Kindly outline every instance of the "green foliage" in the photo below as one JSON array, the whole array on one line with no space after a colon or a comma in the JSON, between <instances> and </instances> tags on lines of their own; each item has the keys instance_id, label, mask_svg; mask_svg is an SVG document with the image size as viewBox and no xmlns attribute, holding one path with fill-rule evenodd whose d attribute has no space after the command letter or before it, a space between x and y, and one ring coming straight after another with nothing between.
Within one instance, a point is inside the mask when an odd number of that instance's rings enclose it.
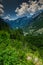
<instances>
[{"instance_id":1,"label":"green foliage","mask_svg":"<svg viewBox=\"0 0 43 65\"><path fill-rule=\"evenodd\" d=\"M18 29L19 30L11 31L11 32L5 31L5 30L0 31L0 65L35 65L35 63L33 62L34 57L36 57L36 56L39 57L39 59L41 58L41 59L43 59L42 56L43 56L43 53L42 52L43 52L43 48L40 48L43 47L42 45L43 45L43 37L38 36L36 37L36 36L30 36L30 35L24 36L23 31L21 29ZM32 58L31 60L28 60L27 57L30 55ZM41 43L41 44L40 43ZM40 46L41 45L41 46ZM41 53L40 53L41 52Z\"/></svg>"},{"instance_id":2,"label":"green foliage","mask_svg":"<svg viewBox=\"0 0 43 65\"><path fill-rule=\"evenodd\" d=\"M7 30L5 31L9 30L9 26L4 20L0 18L0 30Z\"/></svg>"}]
</instances>

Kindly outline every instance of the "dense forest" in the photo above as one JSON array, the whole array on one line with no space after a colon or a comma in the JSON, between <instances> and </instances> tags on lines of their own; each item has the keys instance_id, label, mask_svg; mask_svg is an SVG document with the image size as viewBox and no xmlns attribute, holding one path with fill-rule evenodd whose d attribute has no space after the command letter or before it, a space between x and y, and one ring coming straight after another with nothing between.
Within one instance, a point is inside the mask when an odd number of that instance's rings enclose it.
<instances>
[{"instance_id":1,"label":"dense forest","mask_svg":"<svg viewBox=\"0 0 43 65\"><path fill-rule=\"evenodd\" d=\"M43 65L43 34L39 35L41 34L39 34L36 36L29 34L23 33L23 30L22 29L18 29L14 30L8 28L10 27L6 24L8 23L5 23L1 18L0 20L0 65Z\"/></svg>"}]
</instances>

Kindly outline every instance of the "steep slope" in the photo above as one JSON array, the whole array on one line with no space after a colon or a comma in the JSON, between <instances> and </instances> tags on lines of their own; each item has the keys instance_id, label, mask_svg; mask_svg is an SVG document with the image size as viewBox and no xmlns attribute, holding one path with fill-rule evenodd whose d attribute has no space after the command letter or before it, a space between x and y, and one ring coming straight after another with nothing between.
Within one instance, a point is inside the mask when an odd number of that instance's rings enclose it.
<instances>
[{"instance_id":1,"label":"steep slope","mask_svg":"<svg viewBox=\"0 0 43 65\"><path fill-rule=\"evenodd\" d=\"M9 25L2 19L0 17L0 30L8 30L9 29Z\"/></svg>"},{"instance_id":2,"label":"steep slope","mask_svg":"<svg viewBox=\"0 0 43 65\"><path fill-rule=\"evenodd\" d=\"M42 28L43 28L43 13L42 13L36 18L35 18L31 24L32 28L35 28L36 30Z\"/></svg>"},{"instance_id":3,"label":"steep slope","mask_svg":"<svg viewBox=\"0 0 43 65\"><path fill-rule=\"evenodd\" d=\"M34 18L33 19L31 23L30 22L30 26L29 23L26 28L26 31L30 32L30 33L38 31L39 29L42 30L41 28L43 28L43 12L41 13L37 16Z\"/></svg>"},{"instance_id":4,"label":"steep slope","mask_svg":"<svg viewBox=\"0 0 43 65\"><path fill-rule=\"evenodd\" d=\"M18 27L18 28L22 28L22 29L27 26L28 22L29 24L32 19L30 18L32 17L29 18L26 16L19 18L15 20L6 20L6 21L9 25L10 27L14 29Z\"/></svg>"}]
</instances>

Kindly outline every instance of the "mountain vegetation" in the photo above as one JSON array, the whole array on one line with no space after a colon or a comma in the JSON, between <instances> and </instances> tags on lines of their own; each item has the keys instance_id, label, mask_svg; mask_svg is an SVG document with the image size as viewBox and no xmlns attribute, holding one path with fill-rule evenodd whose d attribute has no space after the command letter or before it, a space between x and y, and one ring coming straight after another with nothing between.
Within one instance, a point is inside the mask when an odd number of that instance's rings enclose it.
<instances>
[{"instance_id":1,"label":"mountain vegetation","mask_svg":"<svg viewBox=\"0 0 43 65\"><path fill-rule=\"evenodd\" d=\"M9 29L9 25L5 22L4 21L3 19L0 19L0 65L43 65L43 34L39 34L36 36L29 34L23 33L23 30L19 28L20 29L14 29L16 30ZM26 34L26 35L25 36L25 34Z\"/></svg>"},{"instance_id":2,"label":"mountain vegetation","mask_svg":"<svg viewBox=\"0 0 43 65\"><path fill-rule=\"evenodd\" d=\"M26 31L32 33L32 34L36 33L34 34L38 33L41 34L39 33L43 33L43 11L42 13L35 17L30 24L31 25L28 24L26 28L25 26Z\"/></svg>"},{"instance_id":3,"label":"mountain vegetation","mask_svg":"<svg viewBox=\"0 0 43 65\"><path fill-rule=\"evenodd\" d=\"M9 29L9 25L2 19L0 17L0 30L8 30Z\"/></svg>"}]
</instances>

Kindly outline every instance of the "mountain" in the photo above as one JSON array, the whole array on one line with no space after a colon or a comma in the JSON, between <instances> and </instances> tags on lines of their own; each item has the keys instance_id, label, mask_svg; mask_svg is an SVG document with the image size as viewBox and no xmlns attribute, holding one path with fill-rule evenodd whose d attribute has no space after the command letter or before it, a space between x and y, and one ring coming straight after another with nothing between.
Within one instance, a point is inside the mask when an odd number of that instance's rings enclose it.
<instances>
[{"instance_id":1,"label":"mountain","mask_svg":"<svg viewBox=\"0 0 43 65\"><path fill-rule=\"evenodd\" d=\"M6 20L6 21L9 25L10 27L14 29L17 28L22 28L23 30L24 26L25 28L27 24L30 23L31 19L32 20L30 16L29 18L26 16L19 18L15 20Z\"/></svg>"},{"instance_id":2,"label":"mountain","mask_svg":"<svg viewBox=\"0 0 43 65\"><path fill-rule=\"evenodd\" d=\"M27 15L22 17L20 17L15 20L10 20L6 19L5 21L8 23L11 28L16 28L16 27L20 28L18 27L22 28L27 27L25 26L30 25L33 20L37 18L38 15L39 17L39 13L40 15L42 11L40 11L42 10L38 11L33 15L29 15L31 16Z\"/></svg>"},{"instance_id":3,"label":"mountain","mask_svg":"<svg viewBox=\"0 0 43 65\"><path fill-rule=\"evenodd\" d=\"M42 34L43 30L43 12L41 12L38 16L34 17L31 23L30 22L30 26L29 23L26 28L26 32L27 31L31 33L35 32L33 33L37 32L40 33L41 32Z\"/></svg>"},{"instance_id":4,"label":"mountain","mask_svg":"<svg viewBox=\"0 0 43 65\"><path fill-rule=\"evenodd\" d=\"M0 17L0 30L8 30L9 29L9 25L2 19Z\"/></svg>"},{"instance_id":5,"label":"mountain","mask_svg":"<svg viewBox=\"0 0 43 65\"><path fill-rule=\"evenodd\" d=\"M35 14L29 17L27 16L21 17L15 20L9 20L7 19L5 20L6 22L10 27L10 28L14 29L18 28L22 28L23 30L23 31L31 33L35 32L33 33L38 32L40 31L38 30L42 30L43 29L43 10L39 10L41 11L37 11L36 13L33 13ZM42 28L42 29L41 29L41 28Z\"/></svg>"}]
</instances>

